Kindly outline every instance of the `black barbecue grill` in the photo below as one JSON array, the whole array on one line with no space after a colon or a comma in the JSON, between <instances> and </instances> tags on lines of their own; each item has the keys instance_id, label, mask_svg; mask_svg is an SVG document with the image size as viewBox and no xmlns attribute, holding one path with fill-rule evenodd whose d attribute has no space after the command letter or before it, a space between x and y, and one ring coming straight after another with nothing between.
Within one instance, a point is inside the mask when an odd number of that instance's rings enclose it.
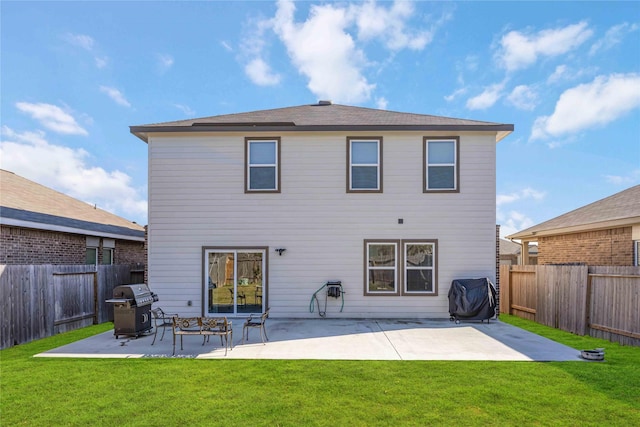
<instances>
[{"instance_id":1,"label":"black barbecue grill","mask_svg":"<svg viewBox=\"0 0 640 427\"><path fill-rule=\"evenodd\" d=\"M133 336L137 337L152 329L151 320L151 306L153 302L158 301L157 295L149 290L148 286L144 284L134 284L130 285L121 285L114 288L113 297L105 302L114 304L114 334L116 339L121 335Z\"/></svg>"}]
</instances>

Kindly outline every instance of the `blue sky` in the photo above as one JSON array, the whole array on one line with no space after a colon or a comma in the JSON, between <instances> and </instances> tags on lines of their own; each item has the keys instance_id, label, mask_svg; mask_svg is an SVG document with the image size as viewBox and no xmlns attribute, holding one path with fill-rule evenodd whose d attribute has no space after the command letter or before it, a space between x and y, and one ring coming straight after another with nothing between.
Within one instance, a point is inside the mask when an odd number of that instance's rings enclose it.
<instances>
[{"instance_id":1,"label":"blue sky","mask_svg":"<svg viewBox=\"0 0 640 427\"><path fill-rule=\"evenodd\" d=\"M141 1L137 2L1 1L1 167L141 224L147 224L147 145L129 133L127 126L314 103L323 98L341 104L515 124L515 132L497 145L497 219L504 235L518 231L640 183L640 2L301 2Z\"/></svg>"}]
</instances>

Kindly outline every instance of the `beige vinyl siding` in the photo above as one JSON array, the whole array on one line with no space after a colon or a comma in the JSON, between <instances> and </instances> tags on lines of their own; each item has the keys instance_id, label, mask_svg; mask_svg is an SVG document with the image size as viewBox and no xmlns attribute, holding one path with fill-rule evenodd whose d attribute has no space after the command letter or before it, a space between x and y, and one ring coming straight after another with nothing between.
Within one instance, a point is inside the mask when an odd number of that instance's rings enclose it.
<instances>
[{"instance_id":1,"label":"beige vinyl siding","mask_svg":"<svg viewBox=\"0 0 640 427\"><path fill-rule=\"evenodd\" d=\"M233 134L180 137L151 137L149 141L149 284L160 297L160 303L166 311L200 315L202 304L202 246L268 247L268 297L273 317L318 317L317 311L309 313L311 295L328 280L341 280L346 292L344 310L339 314L340 300L328 298L327 317L411 317L434 318L448 317L448 291L452 279L473 277L495 277L495 135L460 134L460 194L423 194L423 136L452 136L451 132L442 135L418 133L395 134L383 133L384 192L369 194L345 192L346 168L345 137L360 135L350 132L318 135L288 133L251 135ZM363 296L364 239L438 239L438 296ZM245 136L281 137L281 194L244 194L244 140ZM287 248L286 253L279 257L274 248Z\"/></svg>"}]
</instances>

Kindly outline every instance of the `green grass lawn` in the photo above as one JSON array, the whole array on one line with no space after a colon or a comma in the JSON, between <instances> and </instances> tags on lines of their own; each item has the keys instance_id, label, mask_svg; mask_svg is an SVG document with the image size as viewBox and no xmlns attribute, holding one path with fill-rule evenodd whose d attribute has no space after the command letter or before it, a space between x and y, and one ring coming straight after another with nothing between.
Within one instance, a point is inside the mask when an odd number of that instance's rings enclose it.
<instances>
[{"instance_id":1,"label":"green grass lawn","mask_svg":"<svg viewBox=\"0 0 640 427\"><path fill-rule=\"evenodd\" d=\"M114 426L404 426L457 425L542 426L555 425L582 426L640 426L640 348L620 346L606 341L573 335L510 316L501 315L502 320L578 349L606 348L605 362L495 362L239 360L159 359L76 359L32 358L36 354L112 328L112 324L103 324L0 351L0 426Z\"/></svg>"}]
</instances>

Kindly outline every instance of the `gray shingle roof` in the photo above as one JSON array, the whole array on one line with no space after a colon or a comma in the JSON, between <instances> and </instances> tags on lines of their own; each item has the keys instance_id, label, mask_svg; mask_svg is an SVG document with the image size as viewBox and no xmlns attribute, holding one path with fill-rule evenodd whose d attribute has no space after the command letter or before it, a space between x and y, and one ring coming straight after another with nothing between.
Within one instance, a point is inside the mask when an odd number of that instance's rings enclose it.
<instances>
[{"instance_id":1,"label":"gray shingle roof","mask_svg":"<svg viewBox=\"0 0 640 427\"><path fill-rule=\"evenodd\" d=\"M121 217L29 180L6 170L0 170L0 217L3 218L52 226L74 228L94 232L117 234L124 236L144 237L144 227Z\"/></svg>"},{"instance_id":2,"label":"gray shingle roof","mask_svg":"<svg viewBox=\"0 0 640 427\"><path fill-rule=\"evenodd\" d=\"M630 188L552 219L506 237L514 239L526 238L542 234L559 234L573 230L599 229L614 224L621 226L640 223L640 184Z\"/></svg>"},{"instance_id":3,"label":"gray shingle roof","mask_svg":"<svg viewBox=\"0 0 640 427\"><path fill-rule=\"evenodd\" d=\"M514 125L481 121L399 112L341 105L321 101L317 104L306 105L192 119L136 126L131 126L130 131L145 141L149 132L205 131L209 132L222 131L261 131L266 130L285 131L382 130L433 130L452 131L456 130L485 131L501 133L502 137L513 131Z\"/></svg>"},{"instance_id":4,"label":"gray shingle roof","mask_svg":"<svg viewBox=\"0 0 640 427\"><path fill-rule=\"evenodd\" d=\"M9 219L13 219L33 223L46 224L52 226L57 226L81 230L85 230L88 234L95 233L116 235L143 238L145 234L143 230L137 230L125 227L79 220L52 215L4 207L0 207L0 217Z\"/></svg>"}]
</instances>

